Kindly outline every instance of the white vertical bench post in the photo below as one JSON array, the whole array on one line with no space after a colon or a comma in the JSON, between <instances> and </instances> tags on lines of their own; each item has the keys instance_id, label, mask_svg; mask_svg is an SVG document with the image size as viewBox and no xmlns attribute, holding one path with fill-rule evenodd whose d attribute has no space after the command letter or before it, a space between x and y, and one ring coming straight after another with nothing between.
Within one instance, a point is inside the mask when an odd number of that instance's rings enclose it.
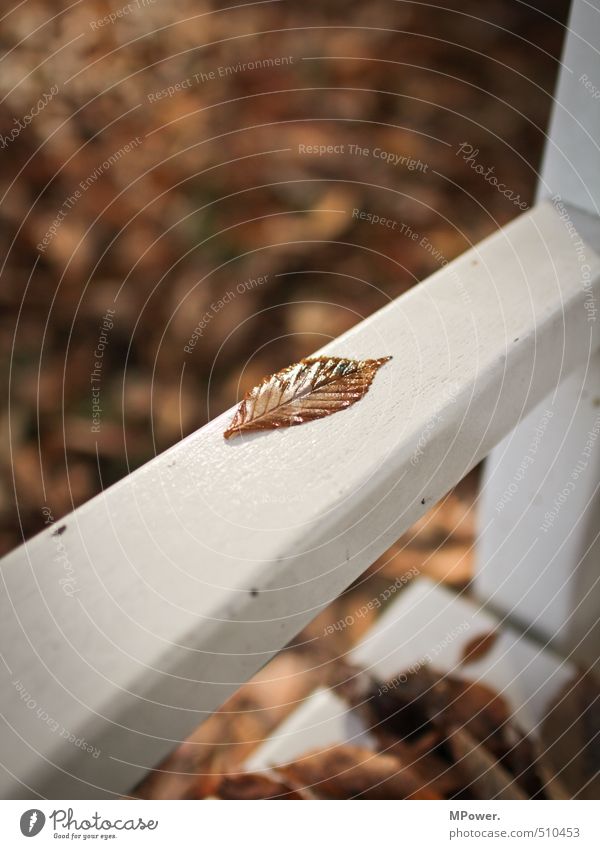
<instances>
[{"instance_id":1,"label":"white vertical bench post","mask_svg":"<svg viewBox=\"0 0 600 849\"><path fill-rule=\"evenodd\" d=\"M479 597L500 612L547 640L563 653L587 663L596 663L600 641L600 543L600 501L597 494L600 477L600 358L590 345L590 356L514 429L487 459L482 485L476 590ZM600 0L575 0L572 8L538 192L538 201L551 200L561 216L579 257L582 288L586 293L587 322L582 323L582 333L592 335L593 327L600 319L600 306L589 289L589 259L587 246L580 241L578 233L597 249L600 239L600 98Z\"/></svg>"}]
</instances>

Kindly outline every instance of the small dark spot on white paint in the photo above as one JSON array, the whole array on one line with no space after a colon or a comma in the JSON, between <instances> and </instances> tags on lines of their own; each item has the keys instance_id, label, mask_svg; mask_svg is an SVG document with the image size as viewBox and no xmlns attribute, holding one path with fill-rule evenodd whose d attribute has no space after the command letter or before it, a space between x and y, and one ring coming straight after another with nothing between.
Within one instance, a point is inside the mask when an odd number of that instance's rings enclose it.
<instances>
[{"instance_id":1,"label":"small dark spot on white paint","mask_svg":"<svg viewBox=\"0 0 600 849\"><path fill-rule=\"evenodd\" d=\"M62 534L66 529L66 525L64 524L60 526L57 529L52 532L52 536L58 536Z\"/></svg>"},{"instance_id":2,"label":"small dark spot on white paint","mask_svg":"<svg viewBox=\"0 0 600 849\"><path fill-rule=\"evenodd\" d=\"M424 505L425 505L426 501L426 499L424 498L421 499L421 504Z\"/></svg>"},{"instance_id":3,"label":"small dark spot on white paint","mask_svg":"<svg viewBox=\"0 0 600 849\"><path fill-rule=\"evenodd\" d=\"M250 595L253 597L255 597L259 595L259 590L255 588L252 588L250 591Z\"/></svg>"},{"instance_id":4,"label":"small dark spot on white paint","mask_svg":"<svg viewBox=\"0 0 600 849\"><path fill-rule=\"evenodd\" d=\"M514 340L515 343L518 342L520 337L516 337Z\"/></svg>"}]
</instances>

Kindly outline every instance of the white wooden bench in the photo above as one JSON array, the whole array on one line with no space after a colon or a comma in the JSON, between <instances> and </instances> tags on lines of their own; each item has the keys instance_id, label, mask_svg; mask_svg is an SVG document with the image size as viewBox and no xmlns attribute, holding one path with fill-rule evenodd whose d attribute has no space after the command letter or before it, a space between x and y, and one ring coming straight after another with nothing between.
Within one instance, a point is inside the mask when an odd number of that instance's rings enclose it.
<instances>
[{"instance_id":1,"label":"white wooden bench","mask_svg":"<svg viewBox=\"0 0 600 849\"><path fill-rule=\"evenodd\" d=\"M591 658L598 643L596 580L592 567L598 528L598 447L594 447L576 486L560 498L599 415L598 323L592 313L600 301L600 231L599 110L579 80L584 73L600 82L600 10L597 4L576 0L537 206L323 349L326 353L362 358L394 355L363 400L342 414L301 427L226 442L222 435L231 413L216 419L7 556L1 563L0 652L0 796L8 797L96 798L124 794L361 573L421 515L491 451L481 492L479 558L475 592L482 605L513 621L480 671L492 684L506 691L528 728L535 728L541 699L569 673L562 657ZM398 600L355 653L355 659L386 674L417 656L459 617L494 616L419 579ZM299 747L348 736L339 726L332 695L320 693L289 719ZM288 725L250 761L261 768L287 752ZM547 407L553 411L522 481L515 478ZM556 651L540 650L522 631L555 643Z\"/></svg>"}]
</instances>

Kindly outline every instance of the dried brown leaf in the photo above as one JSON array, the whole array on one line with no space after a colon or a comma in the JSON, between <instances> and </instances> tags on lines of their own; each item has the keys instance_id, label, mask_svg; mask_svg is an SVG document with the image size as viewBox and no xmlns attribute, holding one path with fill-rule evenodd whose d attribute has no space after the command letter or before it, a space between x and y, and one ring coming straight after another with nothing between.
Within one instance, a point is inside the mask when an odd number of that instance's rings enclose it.
<instances>
[{"instance_id":1,"label":"dried brown leaf","mask_svg":"<svg viewBox=\"0 0 600 849\"><path fill-rule=\"evenodd\" d=\"M323 356L305 359L265 378L245 395L236 412L230 426L224 433L226 439L244 432L258 431L293 426L324 417L347 408L362 398L368 390L378 369L392 357L362 360Z\"/></svg>"},{"instance_id":2,"label":"dried brown leaf","mask_svg":"<svg viewBox=\"0 0 600 849\"><path fill-rule=\"evenodd\" d=\"M377 753L365 748L349 745L340 745L310 753L295 762L279 767L278 772L288 780L309 789L320 797L339 799L357 798L366 799L437 799L442 797L427 785L427 781L418 772L395 756Z\"/></svg>"},{"instance_id":3,"label":"dried brown leaf","mask_svg":"<svg viewBox=\"0 0 600 849\"><path fill-rule=\"evenodd\" d=\"M309 795L283 782L265 775L253 773L241 773L224 777L216 787L215 796L220 799L231 800L285 799L290 800L296 800L309 799Z\"/></svg>"},{"instance_id":4,"label":"dried brown leaf","mask_svg":"<svg viewBox=\"0 0 600 849\"><path fill-rule=\"evenodd\" d=\"M542 762L548 774L556 777L572 797L583 799L598 799L600 792L600 774L598 767L600 760L600 680L590 672L582 672L568 682L550 706L541 726Z\"/></svg>"},{"instance_id":5,"label":"dried brown leaf","mask_svg":"<svg viewBox=\"0 0 600 849\"><path fill-rule=\"evenodd\" d=\"M466 778L464 769L459 773L455 767L455 753L448 741L458 728L479 744L485 746L486 751L519 786L516 791L532 797L542 792L540 780L534 769L535 755L531 740L524 736L511 717L508 704L499 694L481 683L461 679L424 665L417 670L408 670L385 683L372 680L367 693L362 689L357 694L337 688L358 711L381 749L396 756L427 778L429 787L444 796L459 792Z\"/></svg>"},{"instance_id":6,"label":"dried brown leaf","mask_svg":"<svg viewBox=\"0 0 600 849\"><path fill-rule=\"evenodd\" d=\"M422 784L442 798L448 798L464 789L464 776L448 758L440 745L441 741L441 735L435 731L429 732L412 743L408 743L376 727L368 730L375 737L379 748L381 752L398 758L408 767L414 770L422 778Z\"/></svg>"},{"instance_id":7,"label":"dried brown leaf","mask_svg":"<svg viewBox=\"0 0 600 849\"><path fill-rule=\"evenodd\" d=\"M571 795L560 778L555 774L555 770L548 765L544 757L541 742L538 740L534 742L534 747L536 759L534 766L535 772L543 788L541 797L551 800L563 800L570 799Z\"/></svg>"},{"instance_id":8,"label":"dried brown leaf","mask_svg":"<svg viewBox=\"0 0 600 849\"><path fill-rule=\"evenodd\" d=\"M448 738L449 747L456 761L457 767L463 772L473 794L479 799L523 800L528 798L518 785L514 776L509 773L493 756L482 743L480 743L464 728L457 727L453 729Z\"/></svg>"},{"instance_id":9,"label":"dried brown leaf","mask_svg":"<svg viewBox=\"0 0 600 849\"><path fill-rule=\"evenodd\" d=\"M476 636L466 643L462 653L461 662L463 665L480 660L493 648L498 638L499 633L496 629Z\"/></svg>"},{"instance_id":10,"label":"dried brown leaf","mask_svg":"<svg viewBox=\"0 0 600 849\"><path fill-rule=\"evenodd\" d=\"M384 729L404 740L412 742L433 729L438 729L444 736L448 735L450 728L456 726L465 727L478 741L484 741L496 758L502 759L511 747L506 737L506 727L510 717L510 711L507 703L500 695L481 683L466 681L423 665L417 670L409 670L386 683L374 683L370 699L361 707L371 727L380 723Z\"/></svg>"}]
</instances>

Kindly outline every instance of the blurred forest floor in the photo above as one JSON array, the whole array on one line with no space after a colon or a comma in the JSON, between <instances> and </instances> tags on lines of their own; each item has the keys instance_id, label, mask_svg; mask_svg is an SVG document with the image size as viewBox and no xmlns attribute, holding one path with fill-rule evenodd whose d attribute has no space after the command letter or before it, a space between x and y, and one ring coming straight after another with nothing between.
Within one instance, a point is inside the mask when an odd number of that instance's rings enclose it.
<instances>
[{"instance_id":1,"label":"blurred forest floor","mask_svg":"<svg viewBox=\"0 0 600 849\"><path fill-rule=\"evenodd\" d=\"M71 8L54 0L31 0L1 21L1 51L15 48L1 75L0 135L5 138L43 93L58 90L24 129L1 149L3 259L0 334L10 408L3 411L1 452L0 547L6 552L43 527L46 507L56 519L232 405L260 377L307 355L387 303L519 213L514 197L531 204L551 105L567 3L550 0L535 8L510 0L462 0L438 6L387 0L265 3L219 12L219 3L151 0L112 23L98 24L116 5L88 0ZM230 701L229 713L216 714L172 759L176 771L218 770L238 761L307 692L335 676L333 660L359 639L370 619L324 638L324 629L412 569L461 587L471 576L476 476L475 472L430 512L346 593ZM189 793L190 779L157 773L142 792L147 796ZM513 193L505 197L460 154L459 145L467 144ZM94 431L91 377L102 339L98 428ZM356 208L399 222L395 232L352 215ZM267 279L230 299L227 293L260 276ZM193 330L208 312L210 319L188 352ZM406 158L396 164L376 154L376 150ZM311 146L332 146L323 156L308 151ZM51 27L35 28L54 13Z\"/></svg>"}]
</instances>

